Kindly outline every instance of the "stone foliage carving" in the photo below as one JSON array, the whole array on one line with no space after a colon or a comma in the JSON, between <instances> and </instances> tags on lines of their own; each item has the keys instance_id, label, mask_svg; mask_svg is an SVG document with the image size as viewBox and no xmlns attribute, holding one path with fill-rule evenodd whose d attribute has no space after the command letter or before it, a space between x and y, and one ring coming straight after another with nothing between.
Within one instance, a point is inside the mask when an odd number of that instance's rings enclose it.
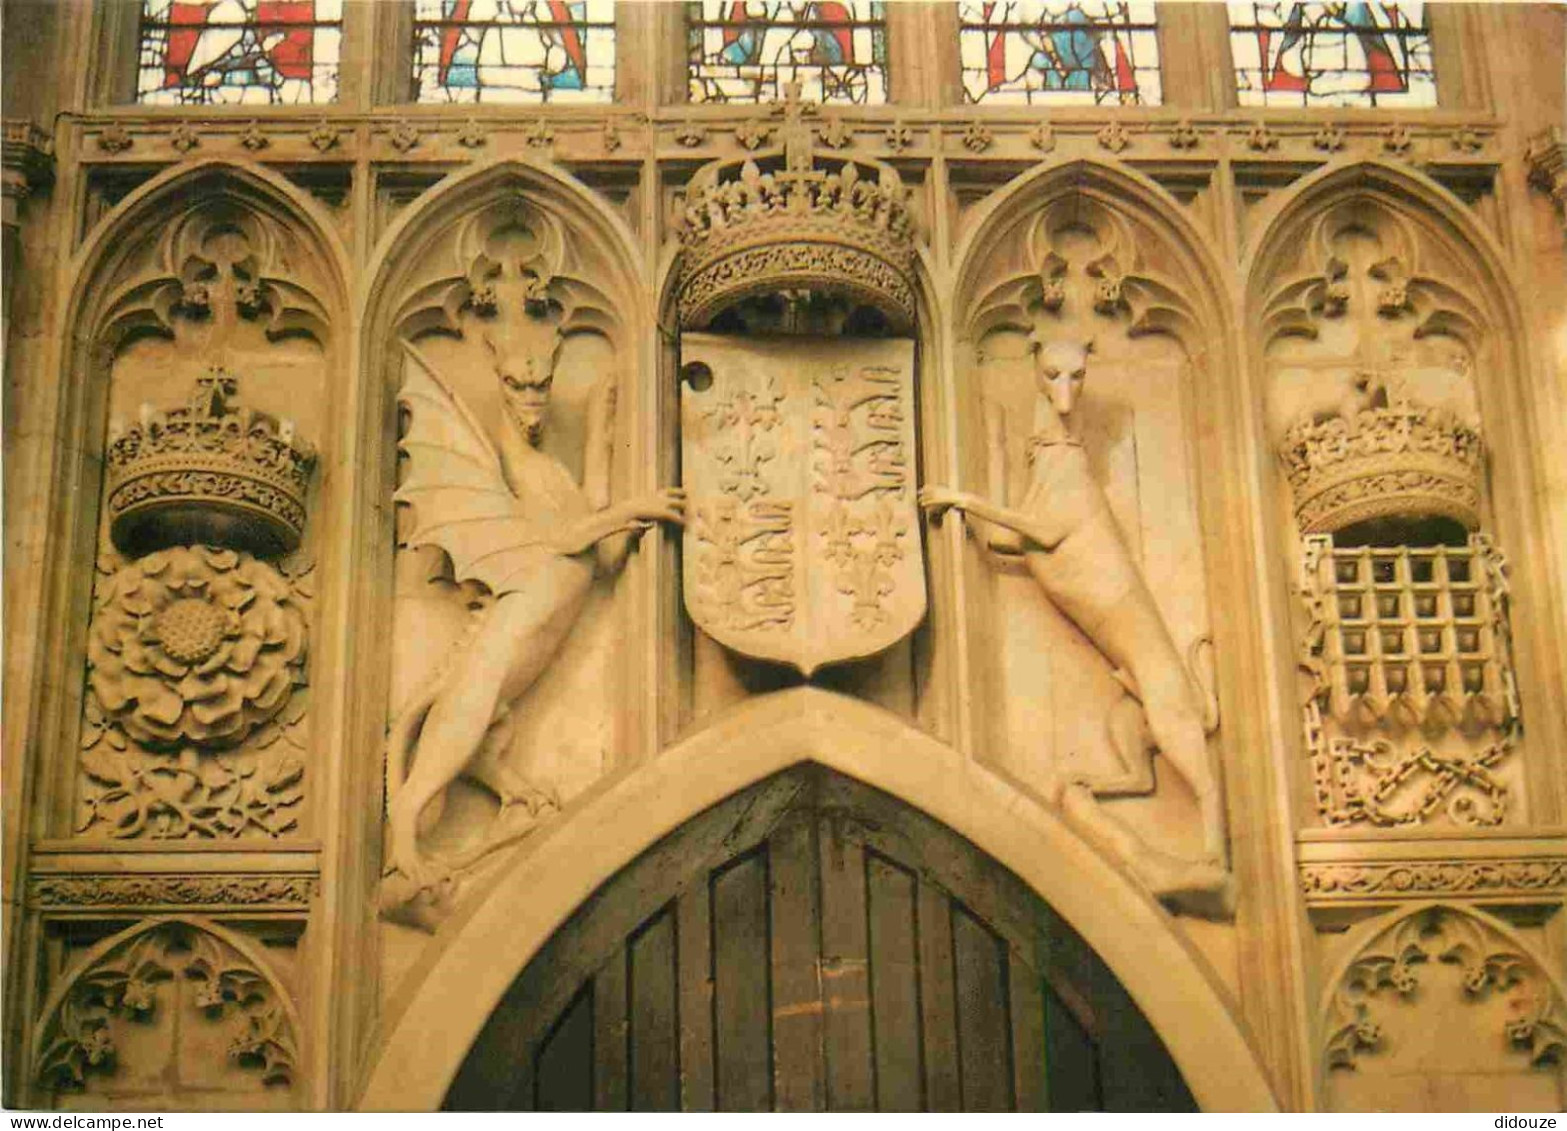
<instances>
[{"instance_id":1,"label":"stone foliage carving","mask_svg":"<svg viewBox=\"0 0 1567 1131\"><path fill-rule=\"evenodd\" d=\"M102 552L88 640L76 831L84 836L120 838L276 837L297 828L303 793L307 668L313 586L309 553L302 549L316 452L293 421L249 403L283 404L317 420L320 408L299 395L319 378L328 320L307 255L280 219L224 191L213 191L172 219L155 237L131 245L124 274L103 314L98 340L111 371L111 423L105 458L105 531L116 549Z\"/></svg>"},{"instance_id":2,"label":"stone foliage carving","mask_svg":"<svg viewBox=\"0 0 1567 1131\"><path fill-rule=\"evenodd\" d=\"M1567 1047L1567 1017L1558 988L1531 955L1489 923L1458 909L1437 905L1402 916L1363 947L1334 985L1324 1021L1323 1056L1328 1069L1356 1070L1366 1056L1388 1051L1391 1041L1384 1018L1390 1010L1432 1008L1421 985L1433 968L1443 964L1456 968L1463 1002L1501 1001L1503 1037L1534 1068L1557 1063Z\"/></svg>"},{"instance_id":3,"label":"stone foliage carving","mask_svg":"<svg viewBox=\"0 0 1567 1131\"><path fill-rule=\"evenodd\" d=\"M618 381L613 368L598 380L589 398L580 479L543 446L556 370L567 335L585 333L618 338L613 312L594 289L567 272L567 236L553 217L524 201L511 200L470 218L455 240L462 274L435 280L409 304L402 325L411 334L430 327L485 347L500 411L496 430L486 426L430 360L409 343L400 402L409 415L401 449L409 458L395 501L406 509L405 548L434 547L450 560L452 582L482 585L488 598L452 647L409 693L392 725L387 757L388 853L382 907L389 916L427 927L451 908L457 872L527 830L558 804L550 792L507 767L499 754L511 736L512 706L551 666L582 615L597 576L611 576L623 566L634 539L659 522L683 522L684 495L674 487L617 504L609 499ZM492 827L465 849L440 855L420 847L421 823L436 819L448 789L462 775L478 780L501 805Z\"/></svg>"},{"instance_id":4,"label":"stone foliage carving","mask_svg":"<svg viewBox=\"0 0 1567 1131\"><path fill-rule=\"evenodd\" d=\"M863 658L889 647L914 629L925 614L925 595L913 484L913 346L905 341L810 341L808 352L783 339L749 340L686 333L681 341L687 379L682 389L683 474L690 495L692 521L686 536L686 604L695 622L722 644L745 655L794 665L807 674L825 664Z\"/></svg>"},{"instance_id":5,"label":"stone foliage carving","mask_svg":"<svg viewBox=\"0 0 1567 1131\"><path fill-rule=\"evenodd\" d=\"M198 545L157 551L101 575L89 641L88 691L81 733L81 779L76 827L78 834L124 838L277 836L297 828L305 769L302 724L309 701L304 684L312 573L306 566L292 576L243 552Z\"/></svg>"},{"instance_id":6,"label":"stone foliage carving","mask_svg":"<svg viewBox=\"0 0 1567 1131\"><path fill-rule=\"evenodd\" d=\"M1309 901L1337 899L1376 899L1457 895L1558 897L1567 887L1567 858L1470 859L1458 859L1301 864L1299 874L1301 891Z\"/></svg>"},{"instance_id":7,"label":"stone foliage carving","mask_svg":"<svg viewBox=\"0 0 1567 1131\"><path fill-rule=\"evenodd\" d=\"M318 886L315 876L292 874L177 874L65 873L32 876L28 896L29 904L43 908L160 908L164 907L235 908L304 909L314 900Z\"/></svg>"},{"instance_id":8,"label":"stone foliage carving","mask_svg":"<svg viewBox=\"0 0 1567 1131\"><path fill-rule=\"evenodd\" d=\"M682 251L678 285L681 326L701 330L728 306L755 296L812 290L840 294L883 312L901 330L914 324L913 231L905 187L891 166L815 154L813 132L793 84L781 108L780 148L738 161L720 161L701 168L689 186L675 222Z\"/></svg>"},{"instance_id":9,"label":"stone foliage carving","mask_svg":"<svg viewBox=\"0 0 1567 1131\"><path fill-rule=\"evenodd\" d=\"M100 584L89 645L89 683L105 719L148 748L232 747L281 714L304 677L308 630L305 610L292 582L272 566L245 553L206 545L160 550L128 563Z\"/></svg>"},{"instance_id":10,"label":"stone foliage carving","mask_svg":"<svg viewBox=\"0 0 1567 1131\"><path fill-rule=\"evenodd\" d=\"M257 1084L231 1083L225 1090L246 1091L259 1086L289 1088L299 1068L297 1035L283 993L257 965L225 940L193 923L173 920L158 922L123 941L73 975L50 1013L40 1021L33 1074L39 1086L50 1091L89 1089L112 1098L120 1081L128 1094L155 1095L164 1088L178 1088L182 1073L227 1074L223 1067L192 1064L190 1054L200 1043L182 1035L182 1028L210 1026L222 1036L228 1062L240 1073L253 1073ZM161 1063L137 1062L128 1050L160 1056ZM126 1078L154 1083L152 1093Z\"/></svg>"},{"instance_id":11,"label":"stone foliage carving","mask_svg":"<svg viewBox=\"0 0 1567 1131\"><path fill-rule=\"evenodd\" d=\"M1178 646L1123 532L1078 422L1095 360L1094 334L1118 341L1160 330L1179 338L1193 329L1194 314L1173 285L1138 260L1136 239L1127 223L1103 206L1075 200L1048 209L1034 221L1027 235L1027 272L1006 278L981 299L972 316L980 349L1022 348L1015 360L993 363L994 383L981 408L985 437L986 495L929 485L920 493L924 506L936 517L949 508L962 511L992 564L1004 572L1020 565L1062 617L1076 627L1113 672L1116 691L1103 700L1103 738L1120 766L1098 772L1060 771L1053 787L1069 820L1124 861L1163 899L1203 914L1226 914L1230 897L1223 805L1206 738L1218 725L1204 633ZM1196 798L1201 847L1194 853L1157 846L1106 807L1100 799L1153 794L1155 782L1151 757L1157 750ZM1009 465L1012 449L1021 448L1027 472L1018 477ZM1021 491L1020 502L1008 503L1012 490Z\"/></svg>"}]
</instances>

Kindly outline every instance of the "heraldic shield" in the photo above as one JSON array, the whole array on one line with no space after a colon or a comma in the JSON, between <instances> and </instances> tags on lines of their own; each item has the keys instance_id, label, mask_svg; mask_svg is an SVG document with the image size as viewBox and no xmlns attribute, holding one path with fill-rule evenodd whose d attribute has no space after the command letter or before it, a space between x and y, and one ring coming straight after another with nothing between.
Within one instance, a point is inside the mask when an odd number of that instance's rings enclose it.
<instances>
[{"instance_id":1,"label":"heraldic shield","mask_svg":"<svg viewBox=\"0 0 1567 1131\"><path fill-rule=\"evenodd\" d=\"M728 337L690 332L682 336L681 402L683 481L690 500L683 555L685 602L696 624L722 644L743 655L794 666L807 675L823 666L873 656L908 635L924 617L926 598L915 484L913 342L906 340Z\"/></svg>"}]
</instances>

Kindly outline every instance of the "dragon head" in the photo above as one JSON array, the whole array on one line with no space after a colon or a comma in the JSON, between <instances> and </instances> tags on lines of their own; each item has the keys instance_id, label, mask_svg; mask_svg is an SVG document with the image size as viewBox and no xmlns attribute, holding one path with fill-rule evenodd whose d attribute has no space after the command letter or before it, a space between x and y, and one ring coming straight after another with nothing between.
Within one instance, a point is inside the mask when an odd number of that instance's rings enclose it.
<instances>
[{"instance_id":1,"label":"dragon head","mask_svg":"<svg viewBox=\"0 0 1567 1131\"><path fill-rule=\"evenodd\" d=\"M487 326L483 334L501 390L506 416L534 446L541 440L561 339L558 322L547 313L541 314L525 311L514 316L503 318Z\"/></svg>"}]
</instances>

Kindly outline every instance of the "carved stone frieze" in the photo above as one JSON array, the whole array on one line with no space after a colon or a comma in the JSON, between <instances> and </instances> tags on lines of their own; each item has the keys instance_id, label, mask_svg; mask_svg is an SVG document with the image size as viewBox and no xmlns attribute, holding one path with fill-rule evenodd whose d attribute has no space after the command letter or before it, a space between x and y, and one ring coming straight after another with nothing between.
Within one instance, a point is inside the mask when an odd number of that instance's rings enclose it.
<instances>
[{"instance_id":1,"label":"carved stone frieze","mask_svg":"<svg viewBox=\"0 0 1567 1131\"><path fill-rule=\"evenodd\" d=\"M182 908L197 910L254 909L281 910L305 910L315 898L319 887L315 875L264 873L238 874L141 874L116 872L35 874L29 880L28 901L31 906L54 911L77 909L111 910L126 909L148 910Z\"/></svg>"},{"instance_id":2,"label":"carved stone frieze","mask_svg":"<svg viewBox=\"0 0 1567 1131\"><path fill-rule=\"evenodd\" d=\"M193 922L166 919L132 932L67 976L37 1026L32 1076L44 1092L86 1091L110 1100L121 1094L157 1097L178 1107L187 1088L213 1092L252 1092L276 1089L286 1096L300 1069L298 1037L285 992L252 960L226 939ZM189 1027L212 1027L227 1063L202 1063L197 1059L209 1040L193 1040L182 1031Z\"/></svg>"},{"instance_id":3,"label":"carved stone frieze","mask_svg":"<svg viewBox=\"0 0 1567 1131\"><path fill-rule=\"evenodd\" d=\"M747 340L687 333L681 340L686 379L682 389L683 468L693 516L686 537L686 604L696 623L717 640L741 654L794 665L807 674L826 664L858 659L883 651L915 628L925 613L925 597L914 488L913 344L899 341L811 341L808 353L790 339Z\"/></svg>"},{"instance_id":4,"label":"carved stone frieze","mask_svg":"<svg viewBox=\"0 0 1567 1131\"><path fill-rule=\"evenodd\" d=\"M1531 184L1548 194L1563 216L1567 219L1567 141L1560 127L1553 127L1532 137L1524 155Z\"/></svg>"},{"instance_id":5,"label":"carved stone frieze","mask_svg":"<svg viewBox=\"0 0 1567 1131\"><path fill-rule=\"evenodd\" d=\"M1402 860L1302 863L1299 868L1300 888L1307 901L1374 900L1446 896L1470 896L1494 898L1523 897L1550 897L1558 900L1567 890L1567 857L1546 858Z\"/></svg>"}]
</instances>

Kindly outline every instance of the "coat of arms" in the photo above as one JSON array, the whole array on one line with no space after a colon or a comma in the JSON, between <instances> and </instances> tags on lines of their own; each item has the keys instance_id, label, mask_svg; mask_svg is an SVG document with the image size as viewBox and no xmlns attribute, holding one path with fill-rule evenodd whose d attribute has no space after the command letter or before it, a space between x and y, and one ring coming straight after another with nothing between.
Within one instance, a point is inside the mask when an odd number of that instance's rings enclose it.
<instances>
[{"instance_id":1,"label":"coat of arms","mask_svg":"<svg viewBox=\"0 0 1567 1131\"><path fill-rule=\"evenodd\" d=\"M682 337L682 396L683 478L691 508L683 546L686 606L701 629L737 653L796 667L806 675L825 665L872 656L907 636L924 617L926 597L914 479L913 343L906 340L844 340L758 339L688 333Z\"/></svg>"}]
</instances>

